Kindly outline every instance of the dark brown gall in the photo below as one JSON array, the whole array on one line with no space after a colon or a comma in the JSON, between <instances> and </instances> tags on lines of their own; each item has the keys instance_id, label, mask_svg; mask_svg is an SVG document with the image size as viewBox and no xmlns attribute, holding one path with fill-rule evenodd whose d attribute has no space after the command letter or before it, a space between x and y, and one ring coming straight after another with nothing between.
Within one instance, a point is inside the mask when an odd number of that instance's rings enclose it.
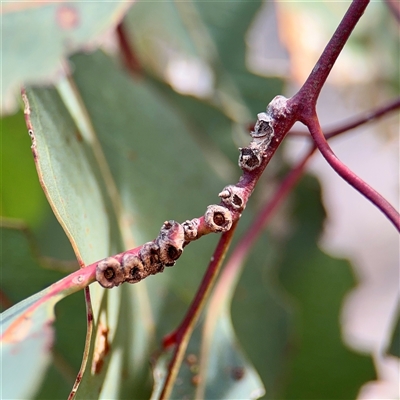
<instances>
[{"instance_id":1,"label":"dark brown gall","mask_svg":"<svg viewBox=\"0 0 400 400\"><path fill-rule=\"evenodd\" d=\"M125 254L122 261L123 268L124 266L125 281L132 284L140 281L147 276L143 263L139 257L131 254Z\"/></svg>"},{"instance_id":2,"label":"dark brown gall","mask_svg":"<svg viewBox=\"0 0 400 400\"><path fill-rule=\"evenodd\" d=\"M139 254L144 266L145 272L146 270L146 275L151 275L163 271L164 267L160 260L159 247L155 242L146 242L142 247Z\"/></svg>"}]
</instances>

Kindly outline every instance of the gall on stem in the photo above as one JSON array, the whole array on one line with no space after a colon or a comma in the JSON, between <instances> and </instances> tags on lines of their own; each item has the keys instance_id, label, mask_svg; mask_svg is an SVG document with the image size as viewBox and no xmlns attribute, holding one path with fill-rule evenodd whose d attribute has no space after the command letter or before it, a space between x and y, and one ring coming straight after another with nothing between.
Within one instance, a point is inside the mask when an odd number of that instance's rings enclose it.
<instances>
[{"instance_id":1,"label":"gall on stem","mask_svg":"<svg viewBox=\"0 0 400 400\"><path fill-rule=\"evenodd\" d=\"M234 269L239 268L244 258L268 222L273 213L296 184L302 175L308 161L315 152L317 148L314 144L310 150L288 174L282 181L278 189L272 197L257 216L246 233L240 241L226 264L227 269L229 264L234 264ZM395 99L387 104L371 111L366 112L362 115L348 122L344 122L337 127L327 131L325 136L328 140L347 132L361 125L372 122L400 108L400 99ZM177 338L181 336L180 331L184 329L185 325L185 318L181 325L175 331L164 337L163 342L164 347L169 347L176 343ZM218 195L221 197L225 195L229 196L229 193L224 193L225 189ZM207 274L202 280L207 281ZM244 161L239 160L239 165ZM206 287L208 282L203 282ZM242 169L248 169L245 165ZM187 315L191 314L189 309ZM236 270L233 274L237 273Z\"/></svg>"},{"instance_id":2,"label":"gall on stem","mask_svg":"<svg viewBox=\"0 0 400 400\"><path fill-rule=\"evenodd\" d=\"M223 233L229 231L239 219L254 188L256 183L293 122L287 120L285 111L286 99L282 96L278 96L271 101L265 112L258 114L258 118L254 128L250 135L252 139L248 147L240 149L240 154L238 163L243 172L237 184L226 186L219 194L221 203L208 206L203 216L186 221L181 224L175 221L166 221L161 228L159 234L154 240L134 249L103 259L96 263L96 280L103 287L109 289L117 287L123 283L137 283L149 276L162 272L164 268L173 266L181 255L185 246L204 235L211 233Z\"/></svg>"},{"instance_id":3,"label":"gall on stem","mask_svg":"<svg viewBox=\"0 0 400 400\"><path fill-rule=\"evenodd\" d=\"M306 83L296 96L288 100L279 96L275 99L274 109L274 117L269 121L268 114L259 119L256 127L266 132L264 122L270 123L272 129L267 147L260 152L257 146L253 148L252 144L248 147L240 150L239 164L244 173L237 186L243 188L245 195L250 194L257 179L257 171L263 171L274 151L291 127L295 121L301 121L308 115L315 115L316 102L323 85L336 59L340 53L351 32L366 8L368 1L360 0L352 3L334 36L329 43ZM206 295L213 284L215 276L208 272L215 270L212 261L207 270L200 287L192 303L181 324L175 331L164 337L163 344L165 348L175 345L173 357L168 368L168 374L162 391L161 398L168 398L171 393L174 379L175 378L193 326L197 320L199 309L203 308ZM317 147L313 147L295 170L287 178L271 204L267 206L263 212L263 216L256 231L260 231L279 201L290 189L300 177L306 163ZM243 254L248 250L257 233L250 233L243 243L243 248L237 250ZM223 200L233 197L231 191L226 188L219 194ZM368 118L356 121L353 125L367 122ZM337 130L330 133L330 137L335 136L341 132ZM390 111L390 104L383 113ZM379 117L379 110L372 118ZM246 205L246 198L242 204ZM237 268L237 264L231 268Z\"/></svg>"},{"instance_id":4,"label":"gall on stem","mask_svg":"<svg viewBox=\"0 0 400 400\"><path fill-rule=\"evenodd\" d=\"M182 224L172 220L164 222L156 239L136 248L116 255L112 257L108 257L95 263L96 273L95 278L98 283L106 289L110 289L118 286L125 282L133 284L139 282L148 276L163 272L164 268L174 266L177 260L181 255L185 246L192 241L206 234L215 232L216 233L228 231L232 225L232 216L230 211L225 207L217 205L209 205L204 216L198 219L196 218L190 221L186 221Z\"/></svg>"}]
</instances>

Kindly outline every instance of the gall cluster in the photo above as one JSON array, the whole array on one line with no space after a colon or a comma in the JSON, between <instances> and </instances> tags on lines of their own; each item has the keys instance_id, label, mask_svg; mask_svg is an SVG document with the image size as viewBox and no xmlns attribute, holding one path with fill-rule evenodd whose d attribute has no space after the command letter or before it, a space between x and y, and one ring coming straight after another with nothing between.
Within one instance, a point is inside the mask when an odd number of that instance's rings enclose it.
<instances>
[{"instance_id":1,"label":"gall cluster","mask_svg":"<svg viewBox=\"0 0 400 400\"><path fill-rule=\"evenodd\" d=\"M113 257L109 257L98 262L96 269L96 280L105 288L112 288L125 282L132 283L136 283L150 275L153 275L163 271L165 267L169 267L174 266L177 259L181 256L183 249L189 242L197 239L205 233L216 232L223 232L229 230L232 225L232 216L230 211L225 207L217 205L212 205L208 207L204 217L204 226L198 227L201 223L199 219L188 220L181 224L175 221L165 221L156 239L143 245L138 252L133 253L129 251Z\"/></svg>"},{"instance_id":2,"label":"gall cluster","mask_svg":"<svg viewBox=\"0 0 400 400\"><path fill-rule=\"evenodd\" d=\"M240 152L239 161L238 163L241 169L245 171L252 171L261 166L263 155L271 142L274 135L274 130L272 124L273 120L267 108L267 113L259 113L254 129L251 133L252 138L253 138L249 146L244 148L239 148Z\"/></svg>"},{"instance_id":3,"label":"gall cluster","mask_svg":"<svg viewBox=\"0 0 400 400\"><path fill-rule=\"evenodd\" d=\"M129 252L123 253L119 258L118 256L106 258L98 263L96 269L96 280L105 288L110 288L117 286L125 282L132 283L136 283L149 276L163 271L165 267L173 266L182 253L185 240L185 226L189 236L193 235L194 226L188 223L182 225L174 221L166 221L163 225L158 236L154 241L145 243L137 254L133 254Z\"/></svg>"},{"instance_id":4,"label":"gall cluster","mask_svg":"<svg viewBox=\"0 0 400 400\"><path fill-rule=\"evenodd\" d=\"M159 233L155 240L144 244L139 251L129 251L101 260L96 267L96 280L105 288L112 288L125 282L136 283L149 276L163 271L165 267L172 267L181 255L185 246L190 242L206 234L213 232L218 233L227 231L232 227L233 219L233 213L237 218L245 206L248 195L245 188L237 185L230 185L225 187L219 195L221 199L221 205L209 205L203 218L188 220L181 224L175 221L165 221ZM274 114L281 109L286 99L278 95L264 113L259 113L257 121L251 134L252 140L248 147L240 148L239 165L243 171L250 172L260 167L268 147L274 136Z\"/></svg>"}]
</instances>

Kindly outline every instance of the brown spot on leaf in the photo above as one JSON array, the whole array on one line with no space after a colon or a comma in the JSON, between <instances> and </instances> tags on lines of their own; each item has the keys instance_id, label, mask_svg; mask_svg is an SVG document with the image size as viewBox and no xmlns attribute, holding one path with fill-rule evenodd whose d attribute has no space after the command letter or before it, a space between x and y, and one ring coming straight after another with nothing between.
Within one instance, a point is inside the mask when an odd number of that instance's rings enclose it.
<instances>
[{"instance_id":1,"label":"brown spot on leaf","mask_svg":"<svg viewBox=\"0 0 400 400\"><path fill-rule=\"evenodd\" d=\"M88 312L87 315L87 320L89 323L93 321L94 318L92 313L90 312Z\"/></svg>"},{"instance_id":2,"label":"brown spot on leaf","mask_svg":"<svg viewBox=\"0 0 400 400\"><path fill-rule=\"evenodd\" d=\"M136 152L132 150L128 150L126 153L127 159L130 161L135 161L137 158L137 152Z\"/></svg>"},{"instance_id":3,"label":"brown spot on leaf","mask_svg":"<svg viewBox=\"0 0 400 400\"><path fill-rule=\"evenodd\" d=\"M91 368L92 374L99 374L101 371L104 364L104 360L110 349L110 346L108 340L108 336L109 330L107 326L106 326L100 321L97 331L93 359Z\"/></svg>"},{"instance_id":4,"label":"brown spot on leaf","mask_svg":"<svg viewBox=\"0 0 400 400\"><path fill-rule=\"evenodd\" d=\"M79 130L76 130L75 133L76 138L78 142L82 142L83 140L83 138Z\"/></svg>"},{"instance_id":5,"label":"brown spot on leaf","mask_svg":"<svg viewBox=\"0 0 400 400\"><path fill-rule=\"evenodd\" d=\"M191 353L187 355L186 360L187 364L190 365L196 364L198 360L197 361L197 356L195 354Z\"/></svg>"},{"instance_id":6,"label":"brown spot on leaf","mask_svg":"<svg viewBox=\"0 0 400 400\"><path fill-rule=\"evenodd\" d=\"M70 5L62 5L57 8L56 13L56 21L60 28L64 30L69 30L77 28L79 24L79 14L75 7L74 7Z\"/></svg>"},{"instance_id":7,"label":"brown spot on leaf","mask_svg":"<svg viewBox=\"0 0 400 400\"><path fill-rule=\"evenodd\" d=\"M231 370L231 376L233 380L238 381L240 380L244 377L245 371L243 367L240 367L236 366L238 367L233 367Z\"/></svg>"},{"instance_id":8,"label":"brown spot on leaf","mask_svg":"<svg viewBox=\"0 0 400 400\"><path fill-rule=\"evenodd\" d=\"M200 376L198 375L194 375L191 380L192 385L194 386L198 386L200 382Z\"/></svg>"}]
</instances>

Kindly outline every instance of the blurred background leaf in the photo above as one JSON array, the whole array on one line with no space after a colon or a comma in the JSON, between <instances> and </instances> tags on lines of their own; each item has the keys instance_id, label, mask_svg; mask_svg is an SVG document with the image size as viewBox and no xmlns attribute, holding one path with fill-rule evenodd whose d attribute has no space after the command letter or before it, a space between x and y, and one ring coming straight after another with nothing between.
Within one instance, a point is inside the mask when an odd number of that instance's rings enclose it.
<instances>
[{"instance_id":1,"label":"blurred background leaf","mask_svg":"<svg viewBox=\"0 0 400 400\"><path fill-rule=\"evenodd\" d=\"M3 5L2 10L2 32L5 39L2 43L2 53L7 61L3 66L2 87L2 112L15 111L17 98L22 84L53 82L62 74L62 64L66 56L83 48L94 47L99 41L99 36L103 36L110 31L121 18L130 5L130 2L103 2L100 7L96 3L73 2L53 3L49 2L31 3L14 1Z\"/></svg>"},{"instance_id":2,"label":"blurred background leaf","mask_svg":"<svg viewBox=\"0 0 400 400\"><path fill-rule=\"evenodd\" d=\"M38 398L52 398L57 393L61 394L70 388L75 378L74 374L82 353L85 332L83 296L79 293L66 298L56 310L56 332L54 348L52 350L53 334L48 322L53 318L53 304L50 302L46 304L31 317L35 323L30 327L31 337L18 346L17 352L10 342L2 345L2 357L6 357L5 353L12 351L8 358L6 371L8 375L1 373L3 395L8 398L24 398L31 397L41 385L45 387L49 386L46 371L48 363L52 362L51 396L42 395ZM45 288L63 277L66 273L49 269L50 264L48 259L39 258L39 254L29 230L23 224L10 220L3 220L1 230L2 255L1 304L3 310ZM16 375L22 380L18 385L14 384ZM3 319L6 314L2 314L2 333L5 328ZM71 336L76 339L71 343Z\"/></svg>"}]
</instances>

